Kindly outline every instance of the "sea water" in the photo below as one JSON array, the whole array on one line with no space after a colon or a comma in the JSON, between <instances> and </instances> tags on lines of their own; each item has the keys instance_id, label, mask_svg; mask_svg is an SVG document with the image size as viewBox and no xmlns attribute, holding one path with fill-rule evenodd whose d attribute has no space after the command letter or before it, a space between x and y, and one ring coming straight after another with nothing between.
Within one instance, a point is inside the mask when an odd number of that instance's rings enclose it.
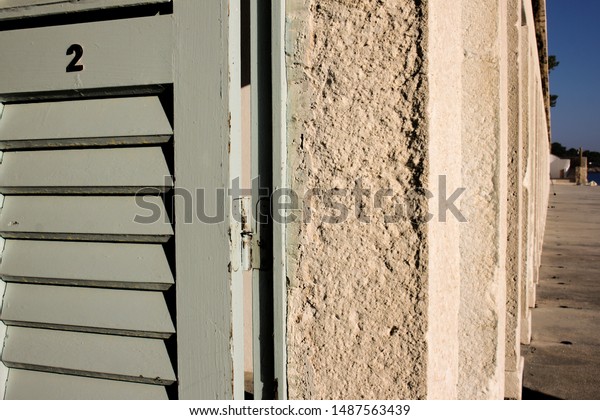
<instances>
[{"instance_id":1,"label":"sea water","mask_svg":"<svg viewBox=\"0 0 600 420\"><path fill-rule=\"evenodd\" d=\"M598 184L600 185L600 173L588 173L588 182L594 181Z\"/></svg>"}]
</instances>

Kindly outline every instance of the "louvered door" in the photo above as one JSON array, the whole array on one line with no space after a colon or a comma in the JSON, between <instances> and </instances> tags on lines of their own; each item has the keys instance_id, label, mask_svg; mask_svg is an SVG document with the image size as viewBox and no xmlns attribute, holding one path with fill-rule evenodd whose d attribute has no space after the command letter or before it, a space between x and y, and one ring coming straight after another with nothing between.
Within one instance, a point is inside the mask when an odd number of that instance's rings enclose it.
<instances>
[{"instance_id":1,"label":"louvered door","mask_svg":"<svg viewBox=\"0 0 600 420\"><path fill-rule=\"evenodd\" d=\"M236 92L228 92L235 68L227 42L229 21L215 20L225 12L228 2L210 1L200 7L198 1L134 1L42 2L14 0L0 4L0 19L23 19L24 27L0 32L0 100L4 102L0 120L0 192L3 196L0 220L3 247L0 271L4 293L0 316L4 326L2 360L6 377L5 399L109 399L224 398L240 395L231 372L236 369L230 339L233 334L232 301L236 299L229 225L229 202L224 203L226 214L220 225L203 224L188 210L198 204L173 200L178 188L194 193L199 189L213 190L227 186L239 163L237 124L239 111L229 109ZM27 17L129 6L121 19L79 22L28 28ZM219 25L202 33L184 22L211 18ZM197 57L216 45L224 49L204 58L206 62L199 67ZM204 47L196 44L202 35L206 36Z\"/></svg>"},{"instance_id":2,"label":"louvered door","mask_svg":"<svg viewBox=\"0 0 600 420\"><path fill-rule=\"evenodd\" d=\"M0 146L4 151L0 171L0 192L5 196L0 218L0 234L6 240L0 268L0 274L7 283L0 319L8 326L2 360L10 369L6 398L52 398L65 374L78 377L73 383L85 381L76 389L111 389L104 381L120 381L121 398L167 397L164 386L175 383L176 376L165 342L176 332L164 295L175 283L163 245L173 238L173 229L163 203L163 196L172 188L172 178L163 151L171 147L172 129L158 98L149 96L132 98L59 101L6 105L0 123ZM142 209L135 200L143 200L161 211L152 222L135 222ZM24 384L29 382L56 382L57 386L34 386L31 394Z\"/></svg>"}]
</instances>

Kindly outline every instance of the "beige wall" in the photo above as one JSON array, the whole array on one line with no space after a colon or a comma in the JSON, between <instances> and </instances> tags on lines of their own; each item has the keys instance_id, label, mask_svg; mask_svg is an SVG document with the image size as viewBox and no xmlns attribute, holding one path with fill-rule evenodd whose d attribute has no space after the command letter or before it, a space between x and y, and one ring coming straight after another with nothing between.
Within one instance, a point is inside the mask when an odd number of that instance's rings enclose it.
<instances>
[{"instance_id":1,"label":"beige wall","mask_svg":"<svg viewBox=\"0 0 600 420\"><path fill-rule=\"evenodd\" d=\"M316 189L338 191L332 201L348 205L349 215L342 223L327 223L322 219L335 213L323 198L310 199L311 221L287 225L288 285L288 384L290 398L457 398L480 399L520 398L522 365L518 347L530 337L530 315L541 252L548 190L548 132L531 4L526 0L524 7L527 22L521 22L522 1L476 0L444 0L380 2L287 0L288 139L290 184L300 194ZM440 218L441 175L445 177L447 198L458 188L466 189L455 203L467 220L462 222L446 211L446 220ZM384 212L408 197L414 209L394 223L386 223ZM357 217L351 193L359 181L366 191ZM395 198L387 197L378 209L374 197L384 189L392 189ZM429 213L435 217L427 224L422 218ZM370 215L369 224L358 219Z\"/></svg>"},{"instance_id":2,"label":"beige wall","mask_svg":"<svg viewBox=\"0 0 600 420\"><path fill-rule=\"evenodd\" d=\"M418 222L420 214L410 215L393 224L384 224L383 211L374 208L374 193L381 189L393 189L397 196L403 198L416 188L426 187L428 181L425 48L426 8L412 2L344 1L288 1L288 29L289 143L292 187L300 193L316 188L346 190L345 196L335 199L348 205L351 213L343 224L324 223L321 218L332 213L320 199L312 199L312 222L288 226L289 277L288 338L288 383L290 398L425 398L426 394L427 360L427 225ZM370 224L357 221L349 192L360 184L371 195L363 197L364 215L370 215ZM427 209L426 197L413 193L415 207L422 212ZM394 201L387 197L382 205L389 210Z\"/></svg>"},{"instance_id":3,"label":"beige wall","mask_svg":"<svg viewBox=\"0 0 600 420\"><path fill-rule=\"evenodd\" d=\"M463 56L462 33L455 28L462 25L462 11L460 7L448 8L445 1L430 1L428 12L428 97L428 147L430 175L428 187L434 197L428 202L432 213L439 208L441 191L438 177L445 174L449 193L462 186L462 168L460 163L464 157L461 144L462 138L463 89L462 68ZM459 342L458 338L461 285L461 255L460 245L461 223L451 215L444 223L434 219L427 224L428 258L428 293L427 372L427 399L456 399L458 395L459 359Z\"/></svg>"},{"instance_id":4,"label":"beige wall","mask_svg":"<svg viewBox=\"0 0 600 420\"><path fill-rule=\"evenodd\" d=\"M520 354L521 318L521 305L522 295L521 290L523 253L524 249L522 241L524 229L523 210L523 164L524 160L523 141L521 130L521 99L523 95L521 87L521 77L523 73L521 59L521 35L527 36L527 32L522 32L522 4L520 0L509 0L507 4L507 19L506 23L507 39L507 111L508 157L508 196L507 230L506 281L506 337L505 360L505 397L519 399L521 395L521 380L523 373L523 359Z\"/></svg>"}]
</instances>

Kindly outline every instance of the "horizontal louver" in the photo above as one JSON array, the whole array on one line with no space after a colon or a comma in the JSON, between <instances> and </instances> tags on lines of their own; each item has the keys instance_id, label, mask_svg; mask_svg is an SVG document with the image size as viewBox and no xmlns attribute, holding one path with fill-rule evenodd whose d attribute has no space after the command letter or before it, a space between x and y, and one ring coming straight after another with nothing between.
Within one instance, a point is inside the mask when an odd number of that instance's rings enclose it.
<instances>
[{"instance_id":1,"label":"horizontal louver","mask_svg":"<svg viewBox=\"0 0 600 420\"><path fill-rule=\"evenodd\" d=\"M101 99L93 100L34 103L4 105L0 128L0 150L56 147L83 146L106 146L168 143L173 131L157 97L141 97L136 98Z\"/></svg>"},{"instance_id":2,"label":"horizontal louver","mask_svg":"<svg viewBox=\"0 0 600 420\"><path fill-rule=\"evenodd\" d=\"M5 398L9 400L71 400L75 399L80 400L164 400L168 399L164 386L160 386L85 377L17 369L12 369L9 377L10 385L7 389Z\"/></svg>"},{"instance_id":3,"label":"horizontal louver","mask_svg":"<svg viewBox=\"0 0 600 420\"><path fill-rule=\"evenodd\" d=\"M173 286L174 280L162 245L143 244L29 241L7 240L5 246L2 259L0 263L0 275L5 281L15 282L129 289L166 290Z\"/></svg>"},{"instance_id":4,"label":"horizontal louver","mask_svg":"<svg viewBox=\"0 0 600 420\"><path fill-rule=\"evenodd\" d=\"M6 196L0 218L0 233L4 238L56 240L101 241L136 242L166 242L174 234L161 197L153 196L140 197L122 196Z\"/></svg>"},{"instance_id":5,"label":"horizontal louver","mask_svg":"<svg viewBox=\"0 0 600 420\"><path fill-rule=\"evenodd\" d=\"M173 228L163 196L174 186L167 157L173 131L159 99L155 96L6 105L0 121L0 149L4 150L0 167L0 191L4 196L0 217L0 234L6 240L0 263L0 276L7 284L0 314L0 320L8 326L1 360L9 369L6 399L93 399L97 398L164 399L167 395L165 387L177 381L166 342L175 335L169 289L174 285L168 243L173 236Z\"/></svg>"},{"instance_id":6,"label":"horizontal louver","mask_svg":"<svg viewBox=\"0 0 600 420\"><path fill-rule=\"evenodd\" d=\"M33 328L9 327L6 335L2 361L10 368L17 368L59 373L160 385L171 385L176 379L163 340L144 338L107 335Z\"/></svg>"},{"instance_id":7,"label":"horizontal louver","mask_svg":"<svg viewBox=\"0 0 600 420\"><path fill-rule=\"evenodd\" d=\"M153 292L95 289L75 287L59 287L43 285L8 284L5 294L6 301L1 311L0 318L7 325L23 326L89 332L167 339L175 332L165 301L163 294L159 292Z\"/></svg>"},{"instance_id":8,"label":"horizontal louver","mask_svg":"<svg viewBox=\"0 0 600 420\"><path fill-rule=\"evenodd\" d=\"M12 18L20 18L70 12L87 11L107 8L111 7L134 6L161 3L167 3L171 0L88 0L84 1L62 0L4 0L0 5L0 20Z\"/></svg>"},{"instance_id":9,"label":"horizontal louver","mask_svg":"<svg viewBox=\"0 0 600 420\"><path fill-rule=\"evenodd\" d=\"M147 148L33 151L23 152L5 152L0 167L0 194L116 194L163 193L172 187L171 177L161 149L156 147Z\"/></svg>"}]
</instances>

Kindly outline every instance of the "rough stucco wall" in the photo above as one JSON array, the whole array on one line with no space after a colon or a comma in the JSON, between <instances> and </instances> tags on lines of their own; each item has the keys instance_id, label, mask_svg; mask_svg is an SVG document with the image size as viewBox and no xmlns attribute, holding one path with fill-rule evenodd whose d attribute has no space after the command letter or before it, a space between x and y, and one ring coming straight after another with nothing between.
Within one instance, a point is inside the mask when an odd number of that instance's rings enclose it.
<instances>
[{"instance_id":1,"label":"rough stucco wall","mask_svg":"<svg viewBox=\"0 0 600 420\"><path fill-rule=\"evenodd\" d=\"M522 13L520 0L508 0L507 5L508 60L508 182L507 261L506 265L507 271L506 360L506 392L505 397L513 399L521 399L522 378L520 348L521 286L522 238L523 234L522 223L522 142L520 134L520 73L519 62L521 17Z\"/></svg>"},{"instance_id":2,"label":"rough stucco wall","mask_svg":"<svg viewBox=\"0 0 600 420\"><path fill-rule=\"evenodd\" d=\"M370 223L359 222L351 206L347 221L338 224L324 223L321 217L334 214L318 197L311 200L311 222L288 226L289 283L288 310L288 382L290 398L378 398L382 399L424 398L426 394L427 256L426 226L419 221L428 208L423 193L411 194L416 213L403 216L398 223L384 223L382 210L374 209L375 190L393 189L395 196L404 198L412 191L427 186L425 105L426 101L425 64L423 60L426 3L419 0L382 1L374 0L287 0L288 30L288 143L292 186L299 193L316 188L339 191L335 201L352 205L351 192L362 178L362 188L371 190L361 201L361 215L370 214ZM389 216L393 199L388 197L383 205Z\"/></svg>"}]
</instances>

